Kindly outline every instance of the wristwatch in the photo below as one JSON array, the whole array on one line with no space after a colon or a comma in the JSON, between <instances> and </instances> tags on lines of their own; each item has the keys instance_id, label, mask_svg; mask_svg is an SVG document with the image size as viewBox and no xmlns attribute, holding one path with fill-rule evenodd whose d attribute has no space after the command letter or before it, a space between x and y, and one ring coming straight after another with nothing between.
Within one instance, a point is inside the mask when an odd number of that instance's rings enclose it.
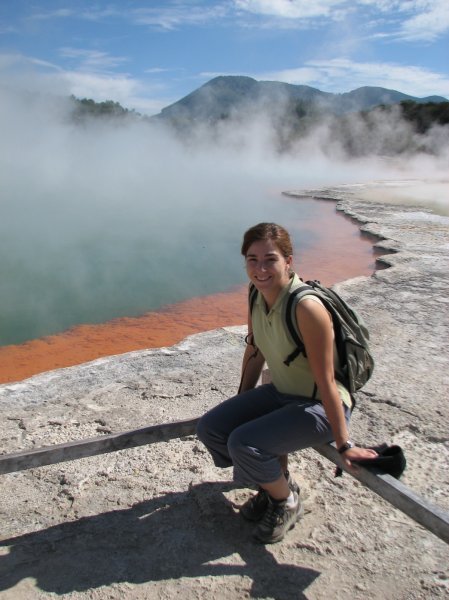
<instances>
[{"instance_id":1,"label":"wristwatch","mask_svg":"<svg viewBox=\"0 0 449 600\"><path fill-rule=\"evenodd\" d=\"M342 454L343 453L347 450L352 448L354 447L354 443L352 441L348 440L343 445L338 448L338 453Z\"/></svg>"}]
</instances>

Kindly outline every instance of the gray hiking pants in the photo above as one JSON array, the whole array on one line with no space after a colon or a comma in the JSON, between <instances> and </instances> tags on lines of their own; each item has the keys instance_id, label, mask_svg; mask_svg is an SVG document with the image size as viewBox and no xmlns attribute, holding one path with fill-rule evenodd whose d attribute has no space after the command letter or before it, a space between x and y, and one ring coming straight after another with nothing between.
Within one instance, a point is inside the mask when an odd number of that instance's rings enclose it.
<instances>
[{"instance_id":1,"label":"gray hiking pants","mask_svg":"<svg viewBox=\"0 0 449 600\"><path fill-rule=\"evenodd\" d=\"M231 398L218 405L205 414L200 420L197 427L197 435L211 453L215 466L223 468L234 466L234 481L248 486L274 482L280 477L282 473L278 457L301 449L333 441L333 434L322 404L305 397L279 393L273 384L266 384ZM344 406L347 423L350 419L350 409Z\"/></svg>"}]
</instances>

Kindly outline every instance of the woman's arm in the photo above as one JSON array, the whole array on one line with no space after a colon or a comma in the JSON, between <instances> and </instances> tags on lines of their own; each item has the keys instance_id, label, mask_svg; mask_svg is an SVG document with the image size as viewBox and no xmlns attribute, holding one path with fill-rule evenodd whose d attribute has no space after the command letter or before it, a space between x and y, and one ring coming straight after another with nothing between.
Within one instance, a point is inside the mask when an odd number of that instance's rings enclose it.
<instances>
[{"instance_id":1,"label":"woman's arm","mask_svg":"<svg viewBox=\"0 0 449 600\"><path fill-rule=\"evenodd\" d=\"M307 356L313 376L320 394L320 397L331 426L337 448L345 444L350 439L342 403L335 380L334 369L334 338L330 315L322 305L313 300L306 299L297 305L296 314L299 329L305 345ZM350 461L363 458L371 458L377 455L375 451L355 447L346 451L342 455L347 467L351 466Z\"/></svg>"},{"instance_id":2,"label":"woman's arm","mask_svg":"<svg viewBox=\"0 0 449 600\"><path fill-rule=\"evenodd\" d=\"M239 391L239 393L252 389L255 387L260 376L265 360L261 352L253 344L253 339L251 315L248 311L248 343L245 350L242 362L242 368L241 381Z\"/></svg>"}]
</instances>

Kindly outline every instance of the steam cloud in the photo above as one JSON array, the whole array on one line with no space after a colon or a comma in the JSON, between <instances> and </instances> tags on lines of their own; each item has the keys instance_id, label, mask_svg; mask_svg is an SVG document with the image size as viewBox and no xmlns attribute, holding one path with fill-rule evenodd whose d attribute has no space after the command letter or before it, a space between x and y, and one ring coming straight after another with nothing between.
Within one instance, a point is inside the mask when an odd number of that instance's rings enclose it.
<instances>
[{"instance_id":1,"label":"steam cloud","mask_svg":"<svg viewBox=\"0 0 449 600\"><path fill-rule=\"evenodd\" d=\"M349 160L344 147L333 137L334 123L323 123L287 153L278 154L272 119L261 114L221 125L213 134L197 129L189 139L182 141L163 127L133 120L118 122L92 119L77 125L70 116L73 107L68 97L37 93L5 85L0 87L0 148L1 212L0 227L1 277L0 302L0 345L14 343L64 329L78 322L97 322L124 315L138 314L187 297L218 291L245 279L238 251L242 233L248 226L266 219L287 224L298 215L298 205L280 198L280 191L379 179L439 178L447 161L447 133L436 128L425 140L433 155L414 154L405 161L376 156ZM370 135L374 152L387 153L386 132L394 142L407 136L413 148L413 136L404 123L377 123L377 139L355 117L352 125L363 136ZM307 244L305 232L300 241Z\"/></svg>"}]
</instances>

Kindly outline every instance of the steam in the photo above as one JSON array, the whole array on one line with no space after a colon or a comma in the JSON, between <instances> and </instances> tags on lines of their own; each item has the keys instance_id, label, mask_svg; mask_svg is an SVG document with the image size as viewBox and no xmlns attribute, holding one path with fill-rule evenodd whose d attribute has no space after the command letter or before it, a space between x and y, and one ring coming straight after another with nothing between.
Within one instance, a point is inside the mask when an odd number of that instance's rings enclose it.
<instances>
[{"instance_id":1,"label":"steam","mask_svg":"<svg viewBox=\"0 0 449 600\"><path fill-rule=\"evenodd\" d=\"M334 124L328 121L280 154L274 114L260 113L222 123L213 130L197 128L189 137L180 137L162 126L136 120L112 121L93 119L77 125L72 118L73 105L68 97L20 90L15 87L0 87L0 179L2 183L0 231L0 303L1 311L0 344L14 343L64 329L81 322L98 322L120 316L138 314L184 298L222 290L245 279L238 250L243 231L255 222L271 220L286 224L298 218L298 204L280 196L280 191L379 179L438 177L447 157L447 147L440 151L444 136L437 130L429 134L426 143L436 154L424 157L418 153L405 164L376 156L348 160L346 149L332 138ZM308 244L307 232L302 232L298 244ZM371 140L376 152L385 147Z\"/></svg>"}]
</instances>

